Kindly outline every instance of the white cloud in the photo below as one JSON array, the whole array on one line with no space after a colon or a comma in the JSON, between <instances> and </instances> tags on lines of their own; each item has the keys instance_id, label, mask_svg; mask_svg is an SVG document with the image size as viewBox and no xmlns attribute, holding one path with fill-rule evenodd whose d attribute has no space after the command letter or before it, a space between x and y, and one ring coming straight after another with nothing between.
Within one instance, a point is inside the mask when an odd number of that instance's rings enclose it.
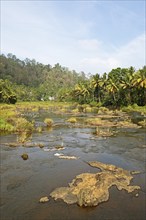
<instances>
[{"instance_id":1,"label":"white cloud","mask_svg":"<svg viewBox=\"0 0 146 220\"><path fill-rule=\"evenodd\" d=\"M142 67L145 63L145 34L143 34L139 36L131 41L127 44L122 47L119 48L117 52L114 56L116 56L116 60L117 58L120 62L120 64L126 66L126 67L132 65L136 67L137 68Z\"/></svg>"},{"instance_id":2,"label":"white cloud","mask_svg":"<svg viewBox=\"0 0 146 220\"><path fill-rule=\"evenodd\" d=\"M119 67L123 67L121 68L133 66L137 69L143 67L145 64L145 36L146 35L142 34L125 45L122 46L118 48L116 48L112 51L108 52L103 48L103 43L101 48L100 46L100 51L94 56L82 58L80 61L79 66L80 69L87 69L85 70L94 74L98 72L99 73L107 72L111 71L111 69Z\"/></svg>"}]
</instances>

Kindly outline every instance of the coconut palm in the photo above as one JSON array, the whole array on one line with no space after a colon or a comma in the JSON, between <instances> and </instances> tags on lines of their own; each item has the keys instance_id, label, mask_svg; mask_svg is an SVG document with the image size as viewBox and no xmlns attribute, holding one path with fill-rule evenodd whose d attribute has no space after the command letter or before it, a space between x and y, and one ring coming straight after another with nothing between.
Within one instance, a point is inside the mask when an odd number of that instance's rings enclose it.
<instances>
[{"instance_id":1,"label":"coconut palm","mask_svg":"<svg viewBox=\"0 0 146 220\"><path fill-rule=\"evenodd\" d=\"M117 100L116 98L116 94L119 90L118 86L116 84L112 78L108 78L107 84L106 88L108 92L112 95L114 102L115 104Z\"/></svg>"},{"instance_id":2,"label":"coconut palm","mask_svg":"<svg viewBox=\"0 0 146 220\"><path fill-rule=\"evenodd\" d=\"M101 83L102 81L99 74L98 73L92 77L91 82L91 87L92 87L94 91L93 94L94 92L94 97L96 97L99 103L100 101L101 103Z\"/></svg>"}]
</instances>

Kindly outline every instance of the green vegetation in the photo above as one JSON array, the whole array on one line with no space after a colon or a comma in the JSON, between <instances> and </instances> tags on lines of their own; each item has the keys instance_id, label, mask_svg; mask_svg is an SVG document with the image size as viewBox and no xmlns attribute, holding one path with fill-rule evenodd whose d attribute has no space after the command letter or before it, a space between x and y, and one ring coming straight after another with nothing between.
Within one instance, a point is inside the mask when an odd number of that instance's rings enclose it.
<instances>
[{"instance_id":1,"label":"green vegetation","mask_svg":"<svg viewBox=\"0 0 146 220\"><path fill-rule=\"evenodd\" d=\"M74 123L78 122L77 121L77 119L73 117L72 117L68 119L67 122Z\"/></svg>"},{"instance_id":2,"label":"green vegetation","mask_svg":"<svg viewBox=\"0 0 146 220\"><path fill-rule=\"evenodd\" d=\"M33 124L25 119L26 118L19 117L21 118L17 118L17 120L15 122L15 129L16 131L21 133L22 132L32 132L33 130Z\"/></svg>"},{"instance_id":3,"label":"green vegetation","mask_svg":"<svg viewBox=\"0 0 146 220\"><path fill-rule=\"evenodd\" d=\"M17 109L17 105L14 106L14 105L1 104L0 107L0 114L1 112L0 121L0 132L14 132L18 134L18 141L21 142L25 142L31 135L34 129L34 124L31 122L22 117L20 117L20 113Z\"/></svg>"},{"instance_id":4,"label":"green vegetation","mask_svg":"<svg viewBox=\"0 0 146 220\"><path fill-rule=\"evenodd\" d=\"M17 100L16 93L14 91L13 85L10 81L6 80L4 80L0 79L0 102L6 103L15 104Z\"/></svg>"},{"instance_id":5,"label":"green vegetation","mask_svg":"<svg viewBox=\"0 0 146 220\"><path fill-rule=\"evenodd\" d=\"M20 101L47 101L52 100L64 102L75 102L81 105L77 107L76 113L79 112L91 112L91 107L99 108L101 106L114 108L126 106L134 106L132 105L142 106L146 105L146 66L136 71L133 67L127 68L119 68L113 69L108 73L101 75L98 74L92 75L88 78L85 76L84 72L78 73L75 70L71 71L67 68L57 64L53 67L39 63L34 60L30 60L27 58L23 60L18 59L15 55L9 54L7 56L3 55L0 56L1 60L0 65L0 102L7 103L11 103L15 104L17 100ZM87 107L82 106L84 104L91 104ZM66 109L61 109L63 113ZM34 109L34 111L38 109ZM95 109L96 113L97 109Z\"/></svg>"},{"instance_id":6,"label":"green vegetation","mask_svg":"<svg viewBox=\"0 0 146 220\"><path fill-rule=\"evenodd\" d=\"M62 101L65 99L70 102L70 95L67 99L67 97L71 91L78 82L81 82L86 79L85 74L83 73L78 73L75 71L70 71L68 68L64 67L57 63L53 68L51 65L44 65L35 61L36 60L31 60L27 58L23 60L18 59L15 55L11 54L6 55L8 56L2 55L0 57L0 78L2 79L2 83L11 90L8 93L8 98L12 91L13 91L12 95L17 94L17 101L37 101L41 100L46 101L48 100L58 99ZM0 98L1 102L10 102L7 97L5 101L5 92L3 87L1 85L0 91L1 89L2 94ZM10 88L13 84L12 89Z\"/></svg>"},{"instance_id":7,"label":"green vegetation","mask_svg":"<svg viewBox=\"0 0 146 220\"><path fill-rule=\"evenodd\" d=\"M0 132L10 132L14 131L14 126L13 126L5 120L1 118L0 121Z\"/></svg>"},{"instance_id":8,"label":"green vegetation","mask_svg":"<svg viewBox=\"0 0 146 220\"><path fill-rule=\"evenodd\" d=\"M139 125L145 128L146 126L146 119L137 123L139 124Z\"/></svg>"},{"instance_id":9,"label":"green vegetation","mask_svg":"<svg viewBox=\"0 0 146 220\"><path fill-rule=\"evenodd\" d=\"M146 106L139 106L136 104L132 104L134 105L129 105L126 107L122 107L122 110L126 112L140 112L145 114L146 112Z\"/></svg>"},{"instance_id":10,"label":"green vegetation","mask_svg":"<svg viewBox=\"0 0 146 220\"><path fill-rule=\"evenodd\" d=\"M53 120L49 118L46 118L44 121L44 122L47 126L48 127L52 127L53 123Z\"/></svg>"}]
</instances>

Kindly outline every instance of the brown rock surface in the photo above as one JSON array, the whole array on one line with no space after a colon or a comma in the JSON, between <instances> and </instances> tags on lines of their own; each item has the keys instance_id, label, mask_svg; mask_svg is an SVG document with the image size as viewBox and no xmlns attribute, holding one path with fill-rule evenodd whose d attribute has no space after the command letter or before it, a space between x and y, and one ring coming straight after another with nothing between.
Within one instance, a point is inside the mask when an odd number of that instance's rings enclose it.
<instances>
[{"instance_id":1,"label":"brown rock surface","mask_svg":"<svg viewBox=\"0 0 146 220\"><path fill-rule=\"evenodd\" d=\"M61 199L68 204L72 204L76 203L80 206L96 206L100 203L108 200L109 198L109 188L114 185L117 186L118 190L120 190L124 189L129 193L134 192L132 191L137 190L141 188L138 186L130 186L130 181L133 179L132 172L117 167L113 165L101 163L102 162L89 162L88 164L93 167L98 167L101 171L102 172L94 173L84 173L76 176L69 185L69 187L61 187L54 190L50 195L52 197L56 200Z\"/></svg>"}]
</instances>

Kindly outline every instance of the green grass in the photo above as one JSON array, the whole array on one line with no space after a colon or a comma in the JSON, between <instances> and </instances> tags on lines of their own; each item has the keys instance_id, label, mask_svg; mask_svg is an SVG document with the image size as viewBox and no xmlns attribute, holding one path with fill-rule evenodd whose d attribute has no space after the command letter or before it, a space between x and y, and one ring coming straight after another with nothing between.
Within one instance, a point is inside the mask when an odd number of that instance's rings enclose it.
<instances>
[{"instance_id":1,"label":"green grass","mask_svg":"<svg viewBox=\"0 0 146 220\"><path fill-rule=\"evenodd\" d=\"M4 119L1 118L0 121L0 132L10 132L14 131L14 126L9 123Z\"/></svg>"}]
</instances>

